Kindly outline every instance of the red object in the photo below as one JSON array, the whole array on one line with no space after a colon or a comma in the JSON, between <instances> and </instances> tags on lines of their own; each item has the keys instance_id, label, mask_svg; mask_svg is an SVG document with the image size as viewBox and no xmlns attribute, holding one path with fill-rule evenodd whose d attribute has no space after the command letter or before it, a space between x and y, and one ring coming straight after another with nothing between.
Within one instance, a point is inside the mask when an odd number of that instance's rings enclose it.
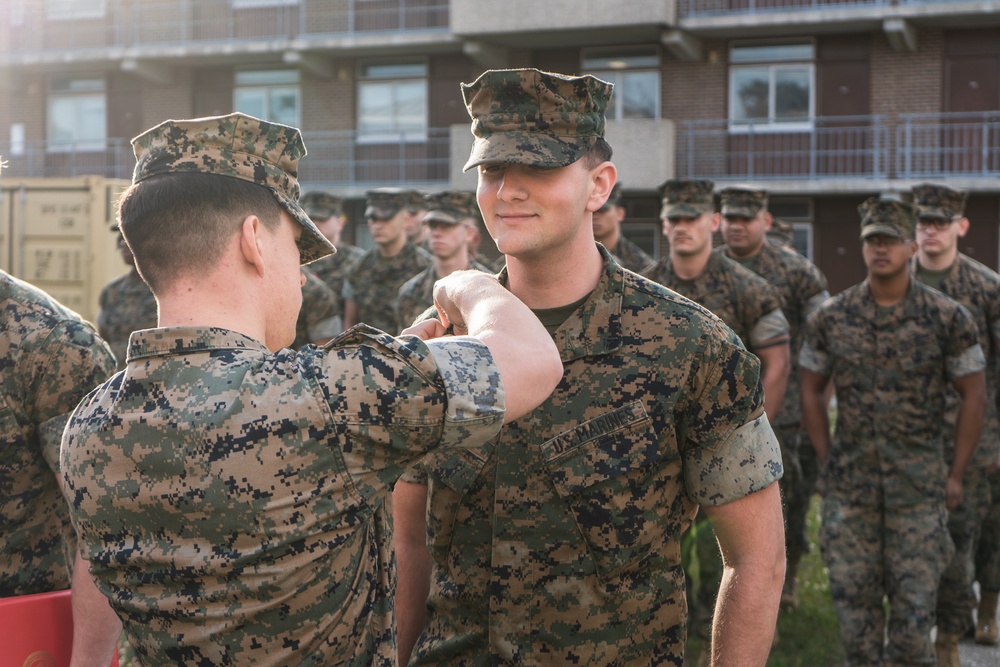
<instances>
[{"instance_id":1,"label":"red object","mask_svg":"<svg viewBox=\"0 0 1000 667\"><path fill-rule=\"evenodd\" d=\"M68 667L70 662L73 632L71 600L71 590L60 591L4 598L0 598L0 667ZM110 665L118 667L117 654Z\"/></svg>"}]
</instances>

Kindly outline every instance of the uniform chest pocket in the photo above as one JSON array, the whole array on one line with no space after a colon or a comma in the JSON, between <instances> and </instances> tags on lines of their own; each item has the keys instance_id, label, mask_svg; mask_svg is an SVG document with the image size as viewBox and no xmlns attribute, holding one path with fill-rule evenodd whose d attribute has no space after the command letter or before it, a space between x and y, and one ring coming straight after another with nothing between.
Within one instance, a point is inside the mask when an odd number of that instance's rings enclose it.
<instances>
[{"instance_id":1,"label":"uniform chest pocket","mask_svg":"<svg viewBox=\"0 0 1000 667\"><path fill-rule=\"evenodd\" d=\"M555 437L542 445L549 474L556 491L573 516L601 575L610 577L636 566L648 556L653 548L668 549L666 535L674 523L669 518L672 502L680 488L681 464L673 431L658 434L641 403L637 402L597 417Z\"/></svg>"}]
</instances>

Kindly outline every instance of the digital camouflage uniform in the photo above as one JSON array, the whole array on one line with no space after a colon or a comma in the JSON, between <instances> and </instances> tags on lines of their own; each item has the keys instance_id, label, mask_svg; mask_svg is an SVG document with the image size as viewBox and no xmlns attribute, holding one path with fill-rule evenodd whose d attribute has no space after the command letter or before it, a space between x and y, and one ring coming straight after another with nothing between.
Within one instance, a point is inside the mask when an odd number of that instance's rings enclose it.
<instances>
[{"instance_id":1,"label":"digital camouflage uniform","mask_svg":"<svg viewBox=\"0 0 1000 667\"><path fill-rule=\"evenodd\" d=\"M673 272L671 256L666 255L644 275L700 304L722 319L739 337L745 346L752 351L766 341L782 337L787 345L788 325L781 310L781 302L776 290L763 279L723 255L712 252L702 272L693 280L682 280ZM698 561L698 581L692 580L688 600L691 610L691 633L706 640L710 638L716 599L721 582L723 567L714 532L706 516L701 512L688 539L689 547L694 550L687 557ZM709 185L707 205L711 207L711 190ZM670 205L672 194L665 196L665 204ZM686 561L688 572L692 570L692 562Z\"/></svg>"},{"instance_id":2,"label":"digital camouflage uniform","mask_svg":"<svg viewBox=\"0 0 1000 667\"><path fill-rule=\"evenodd\" d=\"M778 292L782 311L789 326L791 364L785 395L777 415L771 422L781 445L785 473L780 481L786 522L786 542L788 561L795 564L810 548L806 520L818 473L814 449L801 428L801 407L799 387L798 352L801 346L803 329L808 315L829 297L826 279L815 265L797 252L765 242L759 252L749 258L740 258L733 255L725 244L715 249L766 280ZM735 215L751 219L767 207L767 192L756 189L731 187L720 191L721 215Z\"/></svg>"},{"instance_id":3,"label":"digital camouflage uniform","mask_svg":"<svg viewBox=\"0 0 1000 667\"><path fill-rule=\"evenodd\" d=\"M302 287L302 303L296 324L296 336L292 346L294 350L308 343L325 342L333 338L342 331L342 313L340 309L340 301L330 288L313 273L310 266L301 268L306 280Z\"/></svg>"},{"instance_id":4,"label":"digital camouflage uniform","mask_svg":"<svg viewBox=\"0 0 1000 667\"><path fill-rule=\"evenodd\" d=\"M406 466L434 447L475 447L496 434L503 419L504 402L499 375L487 347L471 337L425 343L414 337L399 339L359 326L327 346L271 352L260 342L235 331L204 327L176 327L135 333L130 342L127 368L86 397L72 416L62 442L62 470L81 547L101 592L109 598L142 665L395 665L396 653L392 605L395 571L386 503L395 480ZM297 207L296 161L305 152L299 134L291 127L272 152L267 140L279 126L236 114L224 118L169 121L134 140L138 161L134 183L148 178L147 164L169 173L173 159L190 160L209 173L223 173L242 163L257 163L257 168L238 172L238 178L264 183L286 195L289 208ZM332 250L315 229L304 229L299 243L305 257Z\"/></svg>"},{"instance_id":5,"label":"digital camouflage uniform","mask_svg":"<svg viewBox=\"0 0 1000 667\"><path fill-rule=\"evenodd\" d=\"M949 512L949 531L956 549L954 557L942 576L938 596L937 619L939 631L964 634L970 624L972 611L977 605L972 587L975 577L975 554L979 541L980 527L990 509L990 491L987 475L987 468L996 462L1000 445L1000 425L996 410L997 386L995 371L986 374L987 400L981 437L964 477L963 502L960 507ZM1000 275L960 252L945 276L933 287L964 306L974 318L988 368L996 369L998 346L1000 342ZM933 184L921 184L912 189L919 218L952 220L963 215L966 193ZM956 392L950 390L946 392L947 408L945 418L944 461L949 465L954 455L954 428L960 401ZM914 263L915 277L926 282L926 275L916 258Z\"/></svg>"},{"instance_id":6,"label":"digital camouflage uniform","mask_svg":"<svg viewBox=\"0 0 1000 667\"><path fill-rule=\"evenodd\" d=\"M781 475L780 454L765 415L757 359L746 351L729 328L704 308L623 268L598 244L604 265L596 287L560 325L549 323L564 366L563 380L544 404L509 425L483 450L457 456L429 455L406 481L428 484L427 535L433 562L427 625L416 645L411 665L578 665L683 664L686 607L679 541L699 505L722 505L769 486ZM528 69L487 72L462 90L476 137L466 169L490 162L510 162L547 168L566 167L582 157L604 133L605 111L613 86L592 76L570 77Z\"/></svg>"},{"instance_id":7,"label":"digital camouflage uniform","mask_svg":"<svg viewBox=\"0 0 1000 667\"><path fill-rule=\"evenodd\" d=\"M107 342L115 357L118 370L124 368L128 340L132 331L156 327L158 314L156 301L149 287L134 268L127 273L114 279L102 288L99 297L99 309L97 317L97 327L102 338Z\"/></svg>"},{"instance_id":8,"label":"digital camouflage uniform","mask_svg":"<svg viewBox=\"0 0 1000 667\"><path fill-rule=\"evenodd\" d=\"M611 253L622 266L637 273L641 273L655 263L655 260L641 249L638 245L631 241L622 234L617 245L614 249L608 249Z\"/></svg>"},{"instance_id":9,"label":"digital camouflage uniform","mask_svg":"<svg viewBox=\"0 0 1000 667\"><path fill-rule=\"evenodd\" d=\"M429 267L401 285L397 298L398 327L400 331L414 324L427 310L433 306L433 287L438 278L433 267ZM488 267L474 260L470 260L468 268L488 273L496 273Z\"/></svg>"},{"instance_id":10,"label":"digital camouflage uniform","mask_svg":"<svg viewBox=\"0 0 1000 667\"><path fill-rule=\"evenodd\" d=\"M899 665L933 665L936 657L929 633L934 625L938 580L954 551L947 529L945 494L948 469L944 456L945 401L941 400L953 380L984 370L985 363L974 321L962 305L913 280L904 299L890 307L878 306L866 280L826 301L808 320L799 366L834 380L839 413L819 485L823 493L821 547L829 573L831 592L849 665L880 665L886 660ZM873 198L861 206L864 233L880 234L896 228L895 235L912 239L913 213L912 206ZM885 618L883 595L889 600L888 649L884 649Z\"/></svg>"},{"instance_id":11,"label":"digital camouflage uniform","mask_svg":"<svg viewBox=\"0 0 1000 667\"><path fill-rule=\"evenodd\" d=\"M636 244L624 236L619 229L619 240L614 248L607 248L618 263L625 268L640 274L656 262L644 251ZM616 182L607 201L599 210L603 211L612 206L622 208L625 204L621 184Z\"/></svg>"},{"instance_id":12,"label":"digital camouflage uniform","mask_svg":"<svg viewBox=\"0 0 1000 667\"><path fill-rule=\"evenodd\" d=\"M356 246L342 244L337 246L337 253L320 259L312 263L308 267L313 274L327 285L335 294L338 313L343 313L343 293L344 285L353 268L354 264L365 254L365 250Z\"/></svg>"},{"instance_id":13,"label":"digital camouflage uniform","mask_svg":"<svg viewBox=\"0 0 1000 667\"><path fill-rule=\"evenodd\" d=\"M336 301L336 312L342 316L343 312L342 294L344 283L351 269L352 264L366 252L359 247L338 243L336 253L316 260L309 265L309 270L328 286L334 293ZM312 220L324 222L336 216L344 222L343 201L340 197L321 191L311 191L303 195L300 200L301 207Z\"/></svg>"},{"instance_id":14,"label":"digital camouflage uniform","mask_svg":"<svg viewBox=\"0 0 1000 667\"><path fill-rule=\"evenodd\" d=\"M31 594L70 588L70 572L76 545L68 508L58 486L60 440L68 415L84 395L115 371L111 352L89 323L36 288L0 271L0 450L0 597Z\"/></svg>"},{"instance_id":15,"label":"digital camouflage uniform","mask_svg":"<svg viewBox=\"0 0 1000 667\"><path fill-rule=\"evenodd\" d=\"M702 305L719 317L734 331L751 351L765 341L788 335L788 324L781 310L781 301L775 289L762 278L722 254L712 253L704 270L693 280L681 280L673 271L670 256L663 257L645 276Z\"/></svg>"},{"instance_id":16,"label":"digital camouflage uniform","mask_svg":"<svg viewBox=\"0 0 1000 667\"><path fill-rule=\"evenodd\" d=\"M397 330L401 330L410 326L433 305L433 286L439 278L436 267L432 265L406 281L399 289L396 302L397 314ZM425 197L427 211L423 219L423 224L433 223L447 225L470 224L475 225L480 216L474 192L445 191ZM490 273L496 273L489 268L470 258L467 268ZM431 243L430 234L427 243Z\"/></svg>"},{"instance_id":17,"label":"digital camouflage uniform","mask_svg":"<svg viewBox=\"0 0 1000 667\"><path fill-rule=\"evenodd\" d=\"M359 321L381 330L395 334L397 325L396 299L402 284L431 265L433 261L432 255L423 247L407 242L397 254L391 257L382 256L377 247L371 249L353 264L350 275L345 283L343 294L345 301L354 301L357 305ZM367 192L366 218L390 219L403 208L411 205L411 191L397 188L383 188Z\"/></svg>"},{"instance_id":18,"label":"digital camouflage uniform","mask_svg":"<svg viewBox=\"0 0 1000 667\"><path fill-rule=\"evenodd\" d=\"M481 665L504 663L566 665L683 664L686 610L679 540L700 505L722 505L764 488L781 475L780 453L763 411L758 362L723 323L702 307L620 268L603 249L605 270L593 294L554 334L566 372L552 396L532 413L506 426L484 451L430 455L407 481L429 484L428 541L435 562L425 628L410 664Z\"/></svg>"}]
</instances>

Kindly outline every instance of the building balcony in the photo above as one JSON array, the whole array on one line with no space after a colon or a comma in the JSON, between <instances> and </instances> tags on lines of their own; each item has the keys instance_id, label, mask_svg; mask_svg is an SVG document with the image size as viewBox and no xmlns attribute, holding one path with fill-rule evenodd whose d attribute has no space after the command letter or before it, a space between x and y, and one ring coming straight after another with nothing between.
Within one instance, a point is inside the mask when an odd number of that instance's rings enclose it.
<instances>
[{"instance_id":1,"label":"building balcony","mask_svg":"<svg viewBox=\"0 0 1000 667\"><path fill-rule=\"evenodd\" d=\"M251 0L106 0L103 10L86 13L69 9L53 16L48 8L51 3L0 3L0 64L30 64L41 61L111 57L116 50L137 58L148 52L157 55L183 56L189 48L201 56L210 45L231 53L251 48L256 51L286 49L292 41L305 48L312 44L327 48L356 39L364 43L398 42L401 35L448 32L449 0L276 0L264 3Z\"/></svg>"},{"instance_id":2,"label":"building balcony","mask_svg":"<svg viewBox=\"0 0 1000 667\"><path fill-rule=\"evenodd\" d=\"M657 40L661 28L676 22L676 0L630 0L626 7L601 0L507 0L503 2L484 2L480 0L451 0L451 32L469 40L480 40L505 47L550 47L562 44L587 44L618 43L630 37Z\"/></svg>"},{"instance_id":3,"label":"building balcony","mask_svg":"<svg viewBox=\"0 0 1000 667\"><path fill-rule=\"evenodd\" d=\"M806 119L798 127L785 129L767 123L731 125L728 120L698 120L683 122L678 133L678 173L681 177L709 179L719 181L759 181L763 180L810 181L837 179L884 179L889 177L890 134L883 118L879 116L837 116Z\"/></svg>"},{"instance_id":4,"label":"building balcony","mask_svg":"<svg viewBox=\"0 0 1000 667\"><path fill-rule=\"evenodd\" d=\"M896 170L901 178L925 179L943 175L968 179L985 178L995 179L1000 173L1000 111L989 112L934 114L902 114L896 128Z\"/></svg>"},{"instance_id":5,"label":"building balcony","mask_svg":"<svg viewBox=\"0 0 1000 667\"><path fill-rule=\"evenodd\" d=\"M915 180L946 179L961 188L996 190L1000 169L1000 112L945 114L906 114L890 118L879 116L813 117L796 129L782 129L766 124L732 126L726 119L677 122L663 119L608 121L607 133L621 181L632 191L652 191L668 177L702 178L720 182L765 182L775 191L867 191L872 189L902 187ZM461 172L474 141L467 123L415 133L378 137L350 131L303 133L309 155L301 163L299 177L306 188L325 188L347 196L360 195L369 188L387 185L407 185L429 191L448 188L475 189L476 172ZM0 142L0 153L9 164L3 173L6 179L92 175L129 180L135 163L129 140L118 138L84 145L54 144L42 141Z\"/></svg>"},{"instance_id":6,"label":"building balcony","mask_svg":"<svg viewBox=\"0 0 1000 667\"><path fill-rule=\"evenodd\" d=\"M917 27L980 27L1000 24L1000 1L948 0L678 0L678 29L694 37L725 39L827 33L883 30L895 48L913 49Z\"/></svg>"},{"instance_id":7,"label":"building balcony","mask_svg":"<svg viewBox=\"0 0 1000 667\"><path fill-rule=\"evenodd\" d=\"M450 156L449 129L427 129L422 133L379 137L360 135L353 131L302 133L309 154L300 163L299 180L311 188L324 188L346 195L358 194L373 187L404 184L428 190L448 188ZM114 138L103 142L78 145L31 141L14 144L0 142L0 153L8 164L3 174L6 179L95 175L108 178L131 179L135 159L128 139Z\"/></svg>"}]
</instances>

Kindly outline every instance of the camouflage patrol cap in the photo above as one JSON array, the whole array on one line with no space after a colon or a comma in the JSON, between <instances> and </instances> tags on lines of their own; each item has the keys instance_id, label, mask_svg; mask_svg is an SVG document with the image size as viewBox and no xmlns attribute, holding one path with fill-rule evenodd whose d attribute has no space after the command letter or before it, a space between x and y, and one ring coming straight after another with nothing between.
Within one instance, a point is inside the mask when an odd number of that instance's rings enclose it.
<instances>
[{"instance_id":1,"label":"camouflage patrol cap","mask_svg":"<svg viewBox=\"0 0 1000 667\"><path fill-rule=\"evenodd\" d=\"M415 213L426 209L426 195L420 191L411 189L407 191L409 196L406 208L412 213Z\"/></svg>"},{"instance_id":2,"label":"camouflage patrol cap","mask_svg":"<svg viewBox=\"0 0 1000 667\"><path fill-rule=\"evenodd\" d=\"M289 215L304 228L298 243L301 262L305 264L336 252L335 247L320 233L298 202L300 188L297 177L297 161L307 153L299 129L262 120L240 113L230 115L183 120L168 120L135 137L131 142L137 162L133 174L133 185L156 175L171 173L202 173L220 175L250 182L269 189Z\"/></svg>"},{"instance_id":3,"label":"camouflage patrol cap","mask_svg":"<svg viewBox=\"0 0 1000 667\"><path fill-rule=\"evenodd\" d=\"M778 245L791 246L794 242L794 229L791 224L781 219L774 219L766 234L767 238Z\"/></svg>"},{"instance_id":4,"label":"camouflage patrol cap","mask_svg":"<svg viewBox=\"0 0 1000 667\"><path fill-rule=\"evenodd\" d=\"M917 207L919 218L926 218L950 220L963 215L967 196L967 192L954 189L944 185L925 183L916 186L912 189L914 203Z\"/></svg>"},{"instance_id":5,"label":"camouflage patrol cap","mask_svg":"<svg viewBox=\"0 0 1000 667\"><path fill-rule=\"evenodd\" d=\"M312 191L307 193L300 198L300 204L309 217L316 220L324 221L336 216L336 217L343 216L343 199L337 196L321 191Z\"/></svg>"},{"instance_id":6,"label":"camouflage patrol cap","mask_svg":"<svg viewBox=\"0 0 1000 667\"><path fill-rule=\"evenodd\" d=\"M479 212L475 194L471 192L459 191L445 191L429 195L425 198L425 205L427 212L422 219L423 223L437 222L454 225L461 223L466 220L470 219L474 221L478 218Z\"/></svg>"},{"instance_id":7,"label":"camouflage patrol cap","mask_svg":"<svg viewBox=\"0 0 1000 667\"><path fill-rule=\"evenodd\" d=\"M472 84L462 84L462 93L472 121L471 129L475 139L470 157L462 170L466 171L483 163L497 162L554 168L567 166L577 161L604 135L606 122L605 113L614 86L591 75L575 77L529 69L491 70L482 74Z\"/></svg>"},{"instance_id":8,"label":"camouflage patrol cap","mask_svg":"<svg viewBox=\"0 0 1000 667\"><path fill-rule=\"evenodd\" d=\"M624 198L622 194L621 183L616 183L604 204L597 211L606 211L610 206L623 207L624 203Z\"/></svg>"},{"instance_id":9,"label":"camouflage patrol cap","mask_svg":"<svg viewBox=\"0 0 1000 667\"><path fill-rule=\"evenodd\" d=\"M391 187L373 189L366 193L366 206L364 217L382 220L389 220L405 207L410 208L413 190Z\"/></svg>"},{"instance_id":10,"label":"camouflage patrol cap","mask_svg":"<svg viewBox=\"0 0 1000 667\"><path fill-rule=\"evenodd\" d=\"M768 195L766 190L748 187L730 186L720 191L720 211L723 216L740 217L750 219L754 218L759 212L767 207Z\"/></svg>"},{"instance_id":11,"label":"camouflage patrol cap","mask_svg":"<svg viewBox=\"0 0 1000 667\"><path fill-rule=\"evenodd\" d=\"M882 235L906 239L913 239L916 220L916 207L911 204L895 200L876 197L871 197L857 207L861 218L861 240L874 235Z\"/></svg>"},{"instance_id":12,"label":"camouflage patrol cap","mask_svg":"<svg viewBox=\"0 0 1000 667\"><path fill-rule=\"evenodd\" d=\"M660 218L665 219L680 217L698 217L704 213L714 211L714 205L713 194L714 182L709 180L677 179L670 179L658 187L662 202Z\"/></svg>"}]
</instances>

